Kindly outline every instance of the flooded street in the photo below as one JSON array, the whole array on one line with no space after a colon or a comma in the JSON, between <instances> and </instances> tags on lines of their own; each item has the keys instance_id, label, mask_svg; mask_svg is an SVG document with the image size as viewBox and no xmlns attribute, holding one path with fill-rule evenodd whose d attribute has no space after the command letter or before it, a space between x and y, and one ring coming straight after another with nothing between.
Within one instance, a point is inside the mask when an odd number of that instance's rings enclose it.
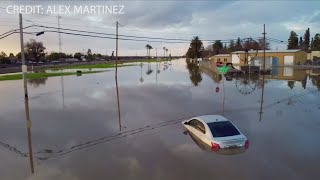
<instances>
[{"instance_id":1,"label":"flooded street","mask_svg":"<svg viewBox=\"0 0 320 180\"><path fill-rule=\"evenodd\" d=\"M319 175L320 143L317 139L320 135L320 73L313 70L302 70L278 67L273 75L242 77L226 77L219 75L209 63L204 63L200 66L182 59L170 62L134 64L130 66L120 67L118 71L119 108L118 110L114 69L98 73L39 79L28 81L30 124L26 123L26 114L22 80L0 81L0 180L64 179L69 180L102 179L255 179L313 179ZM204 150L191 136L185 133L180 121L196 116L206 114L221 114L233 122L250 139L250 146L246 152L227 155ZM28 140L32 142L32 150L33 160L29 158ZM31 173L31 160L34 165L34 174ZM27 135L27 126L31 132L31 139Z\"/></svg>"}]
</instances>

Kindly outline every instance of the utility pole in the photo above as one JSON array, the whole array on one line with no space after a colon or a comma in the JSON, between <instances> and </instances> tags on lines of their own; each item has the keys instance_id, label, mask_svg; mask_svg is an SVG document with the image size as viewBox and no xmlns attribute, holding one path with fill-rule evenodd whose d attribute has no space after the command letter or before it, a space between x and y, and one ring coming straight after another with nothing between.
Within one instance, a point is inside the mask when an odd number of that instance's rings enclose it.
<instances>
[{"instance_id":1,"label":"utility pole","mask_svg":"<svg viewBox=\"0 0 320 180\"><path fill-rule=\"evenodd\" d=\"M266 42L266 38L265 34L266 36L265 27L265 23L263 27L264 29L264 30L262 34L263 34L263 56L264 60L263 64L264 62L263 67L264 72L265 70L265 56Z\"/></svg>"},{"instance_id":2,"label":"utility pole","mask_svg":"<svg viewBox=\"0 0 320 180\"><path fill-rule=\"evenodd\" d=\"M264 26L264 32L262 33L263 35L263 56L264 62L263 62L264 64L263 64L262 85L261 99L260 106L260 116L259 120L261 121L262 117L263 104L264 98L264 94L265 74L264 75L265 71L265 54L266 45L266 41L265 34L266 36L265 27L265 23Z\"/></svg>"},{"instance_id":3,"label":"utility pole","mask_svg":"<svg viewBox=\"0 0 320 180\"><path fill-rule=\"evenodd\" d=\"M60 24L60 19L63 18L59 15L57 16L58 22L58 28L59 42L59 53L63 52L62 51L62 47L61 36L61 32L60 29L61 31L60 27L61 29Z\"/></svg>"},{"instance_id":4,"label":"utility pole","mask_svg":"<svg viewBox=\"0 0 320 180\"><path fill-rule=\"evenodd\" d=\"M118 28L119 24L117 20L116 25L116 58L115 62L116 60L116 65L115 76L117 79L117 72L118 58Z\"/></svg>"},{"instance_id":5,"label":"utility pole","mask_svg":"<svg viewBox=\"0 0 320 180\"><path fill-rule=\"evenodd\" d=\"M57 18L58 20L58 33L59 37L58 35L59 39L59 53L61 56L62 50L62 46L61 37L61 33L60 20L62 17L58 14ZM64 83L63 76L61 76L61 80L62 94L62 107L64 110Z\"/></svg>"},{"instance_id":6,"label":"utility pole","mask_svg":"<svg viewBox=\"0 0 320 180\"><path fill-rule=\"evenodd\" d=\"M24 46L23 37L23 30L22 19L22 15L20 12L19 17L20 35L21 53L22 71L23 80L24 84L24 91L25 103L26 123L28 139L28 143L29 157L31 169L32 175L34 172L33 156L32 149L31 130L31 123L29 111L28 93L26 76L27 74L27 68L25 60Z\"/></svg>"}]
</instances>

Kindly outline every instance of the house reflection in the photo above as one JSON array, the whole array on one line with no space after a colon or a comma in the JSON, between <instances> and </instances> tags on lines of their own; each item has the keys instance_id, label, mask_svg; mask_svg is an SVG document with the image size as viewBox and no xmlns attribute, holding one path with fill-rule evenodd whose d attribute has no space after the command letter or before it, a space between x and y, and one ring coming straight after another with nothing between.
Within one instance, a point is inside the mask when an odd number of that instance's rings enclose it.
<instances>
[{"instance_id":1,"label":"house reflection","mask_svg":"<svg viewBox=\"0 0 320 180\"><path fill-rule=\"evenodd\" d=\"M242 147L243 148L239 148L229 149L231 148L225 149L220 149L217 151L212 151L210 146L206 144L191 132L187 130L186 130L184 134L188 134L197 146L204 151L212 153L216 153L222 155L235 155L243 153L247 150L246 149Z\"/></svg>"},{"instance_id":2,"label":"house reflection","mask_svg":"<svg viewBox=\"0 0 320 180\"><path fill-rule=\"evenodd\" d=\"M297 86L297 83L301 84L302 88L306 89L308 80L308 76L310 80L311 78L312 85L316 86L320 91L320 70L318 69L309 70L298 68L287 67L279 66L272 66L271 72L269 75L265 75L265 84L270 80L278 80L287 81L288 88L292 89ZM246 89L255 88L252 86L257 86L258 89L261 89L261 80L259 80L262 76L256 73L249 74L239 74L235 75L231 74L225 74L226 81L235 81L237 86L243 86L242 88ZM210 62L202 62L200 68L202 72L212 79L215 83L219 83L221 81L218 70L214 64ZM250 94L250 92L245 91L243 92L240 87L238 90L244 94Z\"/></svg>"}]
</instances>

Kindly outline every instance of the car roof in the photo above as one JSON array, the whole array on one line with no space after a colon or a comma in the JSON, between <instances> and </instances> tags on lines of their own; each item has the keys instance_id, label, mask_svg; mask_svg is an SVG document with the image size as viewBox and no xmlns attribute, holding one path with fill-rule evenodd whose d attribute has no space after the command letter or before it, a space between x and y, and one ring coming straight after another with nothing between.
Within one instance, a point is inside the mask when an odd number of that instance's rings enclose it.
<instances>
[{"instance_id":1,"label":"car roof","mask_svg":"<svg viewBox=\"0 0 320 180\"><path fill-rule=\"evenodd\" d=\"M224 117L220 115L202 115L204 116L200 116L194 117L194 118L204 121L206 123L216 122L225 121L230 121Z\"/></svg>"}]
</instances>

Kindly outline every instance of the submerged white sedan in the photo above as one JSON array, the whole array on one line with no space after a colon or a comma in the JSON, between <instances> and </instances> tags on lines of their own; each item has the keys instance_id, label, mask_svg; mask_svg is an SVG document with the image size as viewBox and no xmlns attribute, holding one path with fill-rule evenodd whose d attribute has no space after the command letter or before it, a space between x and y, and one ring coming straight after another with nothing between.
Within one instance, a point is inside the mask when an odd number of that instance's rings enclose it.
<instances>
[{"instance_id":1,"label":"submerged white sedan","mask_svg":"<svg viewBox=\"0 0 320 180\"><path fill-rule=\"evenodd\" d=\"M192 118L188 120L183 121L182 124L186 129L197 137L206 144L210 146L212 151L219 151L220 149L224 149L243 148L248 149L249 145L249 141L233 123L224 117L219 115L206 115L204 116L200 116Z\"/></svg>"}]
</instances>

